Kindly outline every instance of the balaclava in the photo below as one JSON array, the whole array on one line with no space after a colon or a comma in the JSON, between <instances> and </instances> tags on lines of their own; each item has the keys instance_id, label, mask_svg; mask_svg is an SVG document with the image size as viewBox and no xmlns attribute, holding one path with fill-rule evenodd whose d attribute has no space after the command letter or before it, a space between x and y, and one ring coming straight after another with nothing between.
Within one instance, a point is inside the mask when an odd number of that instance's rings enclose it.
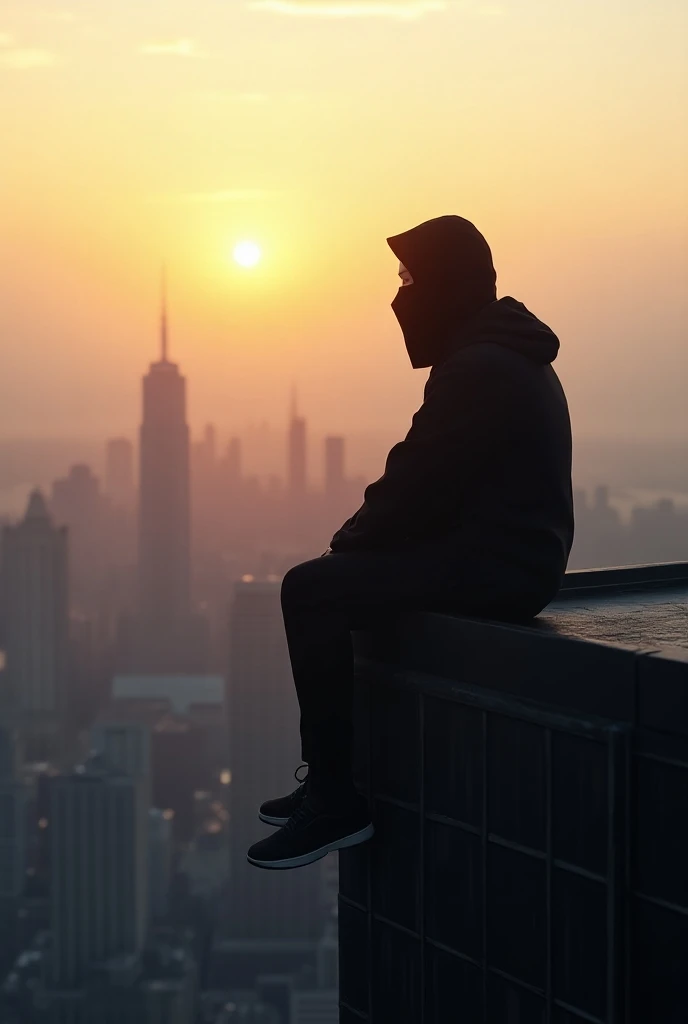
<instances>
[{"instance_id":1,"label":"balaclava","mask_svg":"<svg viewBox=\"0 0 688 1024\"><path fill-rule=\"evenodd\" d=\"M485 239L472 223L458 216L450 215L430 220L387 240L392 251L412 275L413 283L401 288L391 305L401 328L413 368L429 367L443 360L450 348L453 333L482 308L496 299L496 275L489 247Z\"/></svg>"}]
</instances>

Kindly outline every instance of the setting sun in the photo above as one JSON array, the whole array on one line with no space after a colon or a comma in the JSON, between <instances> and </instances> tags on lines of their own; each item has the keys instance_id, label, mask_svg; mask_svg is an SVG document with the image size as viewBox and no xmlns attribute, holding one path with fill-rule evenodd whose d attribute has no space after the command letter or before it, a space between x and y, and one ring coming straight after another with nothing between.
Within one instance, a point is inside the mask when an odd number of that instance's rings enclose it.
<instances>
[{"instance_id":1,"label":"setting sun","mask_svg":"<svg viewBox=\"0 0 688 1024\"><path fill-rule=\"evenodd\" d=\"M236 263L243 267L248 268L254 267L259 261L261 257L261 251L259 247L255 242L249 241L242 241L235 246L233 252L233 257Z\"/></svg>"}]
</instances>

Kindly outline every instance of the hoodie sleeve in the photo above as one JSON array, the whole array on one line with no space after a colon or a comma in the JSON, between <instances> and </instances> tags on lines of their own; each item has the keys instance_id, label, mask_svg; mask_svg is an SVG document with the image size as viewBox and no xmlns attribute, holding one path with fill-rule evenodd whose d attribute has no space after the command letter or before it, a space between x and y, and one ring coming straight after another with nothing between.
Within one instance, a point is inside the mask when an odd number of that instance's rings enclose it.
<instances>
[{"instance_id":1,"label":"hoodie sleeve","mask_svg":"<svg viewBox=\"0 0 688 1024\"><path fill-rule=\"evenodd\" d=\"M391 449L387 458L384 475L366 489L362 506L333 537L331 547L334 553L356 550L389 549L422 540L456 524L460 514L463 495L479 485L481 475L494 469L509 398L508 382L500 372L463 352L461 359L431 376L426 387L424 403L415 414L407 437Z\"/></svg>"}]
</instances>

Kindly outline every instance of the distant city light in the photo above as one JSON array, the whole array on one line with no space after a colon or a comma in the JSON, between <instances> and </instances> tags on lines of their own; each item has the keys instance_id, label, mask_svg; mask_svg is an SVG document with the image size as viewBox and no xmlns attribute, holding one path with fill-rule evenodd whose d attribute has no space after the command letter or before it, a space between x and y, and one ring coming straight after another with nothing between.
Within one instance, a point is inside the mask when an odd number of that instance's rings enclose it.
<instances>
[{"instance_id":1,"label":"distant city light","mask_svg":"<svg viewBox=\"0 0 688 1024\"><path fill-rule=\"evenodd\" d=\"M250 574L246 574L241 577L241 581L245 583L250 583L254 582L254 576Z\"/></svg>"},{"instance_id":2,"label":"distant city light","mask_svg":"<svg viewBox=\"0 0 688 1024\"><path fill-rule=\"evenodd\" d=\"M168 821L174 819L175 813L173 809L168 808L163 811L163 818Z\"/></svg>"},{"instance_id":3,"label":"distant city light","mask_svg":"<svg viewBox=\"0 0 688 1024\"><path fill-rule=\"evenodd\" d=\"M48 826L48 819L44 817L43 817L38 820L38 827L41 829L46 829Z\"/></svg>"},{"instance_id":4,"label":"distant city light","mask_svg":"<svg viewBox=\"0 0 688 1024\"><path fill-rule=\"evenodd\" d=\"M0 671L2 671L6 666L6 655L4 651L0 649Z\"/></svg>"},{"instance_id":5,"label":"distant city light","mask_svg":"<svg viewBox=\"0 0 688 1024\"><path fill-rule=\"evenodd\" d=\"M231 771L224 769L220 774L219 778L222 785L229 785L231 782Z\"/></svg>"}]
</instances>

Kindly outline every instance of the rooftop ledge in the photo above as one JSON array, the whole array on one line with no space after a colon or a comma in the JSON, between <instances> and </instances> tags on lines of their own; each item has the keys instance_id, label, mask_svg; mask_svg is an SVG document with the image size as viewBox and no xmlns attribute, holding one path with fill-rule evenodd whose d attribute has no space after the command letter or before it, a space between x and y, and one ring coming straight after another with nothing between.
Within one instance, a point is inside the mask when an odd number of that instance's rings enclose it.
<instances>
[{"instance_id":1,"label":"rooftop ledge","mask_svg":"<svg viewBox=\"0 0 688 1024\"><path fill-rule=\"evenodd\" d=\"M371 802L376 834L372 842L340 853L341 1024L364 1020L380 1024L443 1024L454 1019L473 1024L655 1024L678 1024L688 1019L688 990L684 980L688 946L688 562L569 573L556 600L530 626L510 625L449 615L415 614L386 631L357 634L356 775Z\"/></svg>"}]
</instances>

